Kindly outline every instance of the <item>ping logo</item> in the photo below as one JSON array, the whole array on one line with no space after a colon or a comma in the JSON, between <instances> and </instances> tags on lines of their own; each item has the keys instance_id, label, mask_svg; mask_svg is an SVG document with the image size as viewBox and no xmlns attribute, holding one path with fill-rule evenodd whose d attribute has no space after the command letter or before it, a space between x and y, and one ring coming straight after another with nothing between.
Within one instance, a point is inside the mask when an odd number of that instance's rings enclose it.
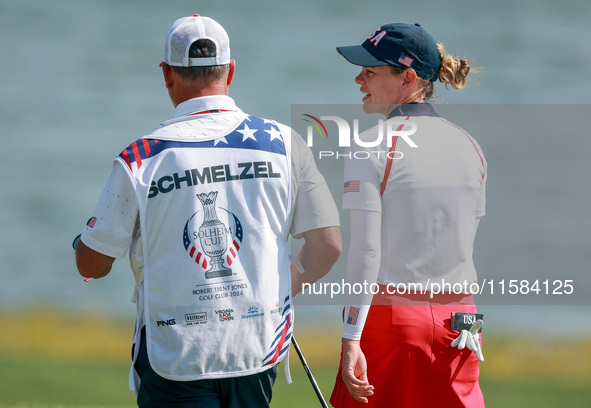
<instances>
[{"instance_id":1,"label":"ping logo","mask_svg":"<svg viewBox=\"0 0 591 408\"><path fill-rule=\"evenodd\" d=\"M158 327L165 326L169 326L177 324L175 319L169 319L167 320L161 320L157 321L157 325Z\"/></svg>"}]
</instances>

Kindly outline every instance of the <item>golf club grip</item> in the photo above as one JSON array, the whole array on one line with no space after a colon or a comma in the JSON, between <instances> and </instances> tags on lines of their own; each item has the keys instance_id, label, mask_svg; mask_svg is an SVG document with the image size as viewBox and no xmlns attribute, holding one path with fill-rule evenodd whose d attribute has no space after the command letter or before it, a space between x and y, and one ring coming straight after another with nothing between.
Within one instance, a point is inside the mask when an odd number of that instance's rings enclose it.
<instances>
[{"instance_id":1,"label":"golf club grip","mask_svg":"<svg viewBox=\"0 0 591 408\"><path fill-rule=\"evenodd\" d=\"M310 381L323 408L329 408L316 381L312 373L311 372L307 363L296 340L294 335L292 335L291 340L294 347Z\"/></svg>"}]
</instances>

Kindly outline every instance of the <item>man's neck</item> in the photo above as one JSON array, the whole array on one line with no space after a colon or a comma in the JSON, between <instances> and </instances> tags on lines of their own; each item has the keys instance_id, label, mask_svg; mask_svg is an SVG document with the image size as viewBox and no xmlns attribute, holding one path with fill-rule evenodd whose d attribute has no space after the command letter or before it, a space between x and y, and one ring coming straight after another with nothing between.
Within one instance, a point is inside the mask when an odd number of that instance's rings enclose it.
<instances>
[{"instance_id":1,"label":"man's neck","mask_svg":"<svg viewBox=\"0 0 591 408\"><path fill-rule=\"evenodd\" d=\"M213 83L205 87L199 86L197 85L184 87L173 99L173 103L175 107L179 104L188 100L200 97L208 96L221 95L228 96L228 87L221 84L217 84Z\"/></svg>"}]
</instances>

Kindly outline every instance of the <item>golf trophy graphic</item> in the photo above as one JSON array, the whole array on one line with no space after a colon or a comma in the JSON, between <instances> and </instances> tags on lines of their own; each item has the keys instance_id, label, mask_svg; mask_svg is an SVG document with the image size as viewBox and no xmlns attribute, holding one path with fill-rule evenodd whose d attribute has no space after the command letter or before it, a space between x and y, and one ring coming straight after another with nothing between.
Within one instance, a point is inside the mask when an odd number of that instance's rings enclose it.
<instances>
[{"instance_id":1,"label":"golf trophy graphic","mask_svg":"<svg viewBox=\"0 0 591 408\"><path fill-rule=\"evenodd\" d=\"M205 272L206 279L232 275L232 270L224 265L223 255L225 254L228 248L228 236L229 232L225 224L220 221L217 215L215 206L218 193L216 190L207 194L201 193L197 195L202 204L204 212L204 220L198 231L199 241L203 251L210 259L210 269Z\"/></svg>"}]
</instances>

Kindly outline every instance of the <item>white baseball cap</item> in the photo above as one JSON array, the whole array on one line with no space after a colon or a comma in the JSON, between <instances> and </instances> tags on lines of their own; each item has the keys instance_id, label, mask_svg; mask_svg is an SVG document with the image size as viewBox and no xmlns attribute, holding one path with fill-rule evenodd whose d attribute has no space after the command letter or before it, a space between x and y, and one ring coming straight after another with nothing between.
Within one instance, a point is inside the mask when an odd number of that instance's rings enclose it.
<instances>
[{"instance_id":1,"label":"white baseball cap","mask_svg":"<svg viewBox=\"0 0 591 408\"><path fill-rule=\"evenodd\" d=\"M164 62L171 66L185 67L200 66L209 66L226 65L230 63L230 55L229 38L223 27L213 19L195 14L195 15L178 19L170 26L167 32L164 50ZM211 57L189 58L189 51L192 44L196 41L201 39L207 39L212 41L216 47L216 57Z\"/></svg>"}]
</instances>

